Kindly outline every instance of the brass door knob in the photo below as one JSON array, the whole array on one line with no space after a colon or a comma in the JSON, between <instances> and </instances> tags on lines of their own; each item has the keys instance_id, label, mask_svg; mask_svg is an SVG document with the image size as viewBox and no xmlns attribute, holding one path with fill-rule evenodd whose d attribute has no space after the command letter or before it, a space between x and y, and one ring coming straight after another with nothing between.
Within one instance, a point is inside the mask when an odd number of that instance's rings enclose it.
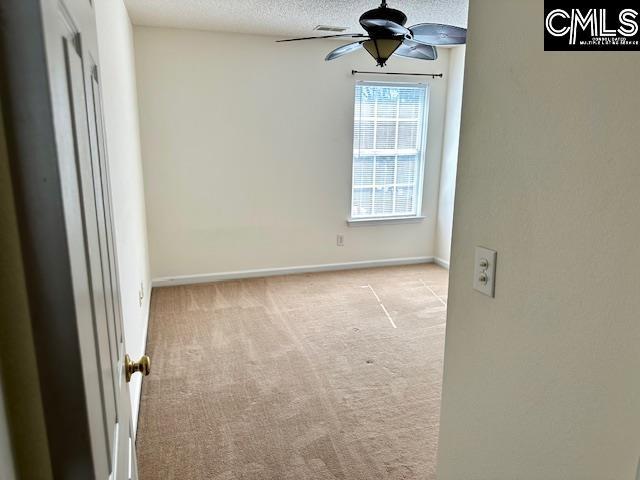
<instances>
[{"instance_id":1,"label":"brass door knob","mask_svg":"<svg viewBox=\"0 0 640 480\"><path fill-rule=\"evenodd\" d=\"M125 371L126 381L129 382L133 373L138 372L142 373L143 377L149 375L150 371L150 359L148 355L143 355L138 362L132 362L128 354L125 357Z\"/></svg>"}]
</instances>

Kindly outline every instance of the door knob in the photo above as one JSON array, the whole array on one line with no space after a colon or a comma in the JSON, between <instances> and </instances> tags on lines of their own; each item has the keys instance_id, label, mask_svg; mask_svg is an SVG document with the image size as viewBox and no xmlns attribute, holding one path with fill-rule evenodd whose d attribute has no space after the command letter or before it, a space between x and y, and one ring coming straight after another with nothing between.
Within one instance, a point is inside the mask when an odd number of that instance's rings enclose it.
<instances>
[{"instance_id":1,"label":"door knob","mask_svg":"<svg viewBox=\"0 0 640 480\"><path fill-rule=\"evenodd\" d=\"M138 372L142 373L143 377L149 375L150 371L150 357L146 355L142 356L138 362L132 362L128 354L125 357L125 371L126 381L129 382L133 373Z\"/></svg>"}]
</instances>

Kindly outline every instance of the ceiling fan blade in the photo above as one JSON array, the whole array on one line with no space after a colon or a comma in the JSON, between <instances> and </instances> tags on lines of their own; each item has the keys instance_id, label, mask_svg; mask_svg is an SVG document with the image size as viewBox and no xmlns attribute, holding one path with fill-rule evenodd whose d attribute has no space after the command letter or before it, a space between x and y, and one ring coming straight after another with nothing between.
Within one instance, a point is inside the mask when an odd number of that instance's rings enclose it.
<instances>
[{"instance_id":1,"label":"ceiling fan blade","mask_svg":"<svg viewBox=\"0 0 640 480\"><path fill-rule=\"evenodd\" d=\"M467 30L465 28L442 24L424 23L409 27L414 40L431 45L457 45L466 43Z\"/></svg>"},{"instance_id":2,"label":"ceiling fan blade","mask_svg":"<svg viewBox=\"0 0 640 480\"><path fill-rule=\"evenodd\" d=\"M374 32L384 32L389 34L403 36L411 33L408 29L402 25L401 25L390 20L380 19L368 19L360 19L360 23L363 28L369 33Z\"/></svg>"},{"instance_id":3,"label":"ceiling fan blade","mask_svg":"<svg viewBox=\"0 0 640 480\"><path fill-rule=\"evenodd\" d=\"M285 42L316 39L333 38L341 37L362 38L368 36L360 33L354 33L352 34L341 34L321 36L311 37L296 38L290 39L277 40L276 43Z\"/></svg>"},{"instance_id":4,"label":"ceiling fan blade","mask_svg":"<svg viewBox=\"0 0 640 480\"><path fill-rule=\"evenodd\" d=\"M351 53L361 48L362 48L362 42L356 42L347 44L337 48L332 51L326 56L325 61L329 61L349 53Z\"/></svg>"},{"instance_id":5,"label":"ceiling fan blade","mask_svg":"<svg viewBox=\"0 0 640 480\"><path fill-rule=\"evenodd\" d=\"M434 46L425 44L411 40L405 39L402 45L393 53L396 55L417 59L428 60L436 60L438 56L437 50Z\"/></svg>"}]
</instances>

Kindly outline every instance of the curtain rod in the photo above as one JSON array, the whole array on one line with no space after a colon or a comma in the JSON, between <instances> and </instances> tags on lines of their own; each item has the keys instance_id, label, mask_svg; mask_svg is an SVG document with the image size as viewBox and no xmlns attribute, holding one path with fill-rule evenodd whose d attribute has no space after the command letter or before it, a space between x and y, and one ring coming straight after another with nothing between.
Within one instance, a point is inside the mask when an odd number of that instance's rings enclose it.
<instances>
[{"instance_id":1,"label":"curtain rod","mask_svg":"<svg viewBox=\"0 0 640 480\"><path fill-rule=\"evenodd\" d=\"M415 73L390 72L361 71L351 70L352 75L361 74L365 74L388 75L393 75L416 76L429 76L433 78L444 78L442 73L437 74Z\"/></svg>"}]
</instances>

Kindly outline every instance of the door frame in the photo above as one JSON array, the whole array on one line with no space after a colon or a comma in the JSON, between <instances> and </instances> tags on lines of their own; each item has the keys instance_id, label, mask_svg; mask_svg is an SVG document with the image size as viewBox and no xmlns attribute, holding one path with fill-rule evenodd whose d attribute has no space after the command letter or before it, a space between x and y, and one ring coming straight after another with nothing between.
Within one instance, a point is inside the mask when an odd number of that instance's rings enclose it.
<instances>
[{"instance_id":1,"label":"door frame","mask_svg":"<svg viewBox=\"0 0 640 480\"><path fill-rule=\"evenodd\" d=\"M64 213L51 94L47 61L44 25L47 3L36 0L4 0L0 5L0 86L5 132L22 255L37 368L36 374L39 381L52 474L56 478L93 478L94 471L86 396L81 367L82 363Z\"/></svg>"}]
</instances>

